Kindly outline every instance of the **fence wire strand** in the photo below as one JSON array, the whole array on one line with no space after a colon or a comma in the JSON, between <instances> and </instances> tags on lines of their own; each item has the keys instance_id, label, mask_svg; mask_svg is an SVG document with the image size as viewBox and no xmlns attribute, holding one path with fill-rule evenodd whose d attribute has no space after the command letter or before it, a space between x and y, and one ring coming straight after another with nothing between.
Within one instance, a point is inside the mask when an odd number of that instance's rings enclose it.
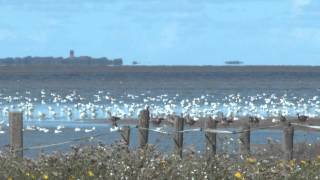
<instances>
[{"instance_id":1,"label":"fence wire strand","mask_svg":"<svg viewBox=\"0 0 320 180\"><path fill-rule=\"evenodd\" d=\"M268 126L252 128L247 130L231 130L233 131L220 129L200 128L186 129L182 131L177 131L173 130L167 131L163 130L163 127L155 128L145 128L137 126L130 126L128 127L134 128L151 131L162 134L167 135L173 135L177 133L200 132L201 131L212 133L223 134L236 134L243 133L249 131L253 131L263 129L273 128L281 125L279 124L276 125ZM90 136L86 136L69 140L67 141L50 144L43 145L39 145L22 148L14 150L14 151L33 150L37 149L41 149L68 144L75 142L90 140L99 137L108 135L109 133L116 132L120 132L121 128L118 129L118 130L105 133L98 134ZM297 126L314 129L320 130L320 126L308 125L301 124L295 123L291 123L292 125ZM10 145L4 145L0 147L10 147Z\"/></svg>"}]
</instances>

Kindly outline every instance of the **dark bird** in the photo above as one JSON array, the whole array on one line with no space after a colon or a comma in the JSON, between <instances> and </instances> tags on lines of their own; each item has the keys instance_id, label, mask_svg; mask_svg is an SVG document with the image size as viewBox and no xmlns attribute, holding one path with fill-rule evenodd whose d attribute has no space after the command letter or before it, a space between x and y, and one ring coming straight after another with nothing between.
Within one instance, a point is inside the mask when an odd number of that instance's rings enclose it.
<instances>
[{"instance_id":1,"label":"dark bird","mask_svg":"<svg viewBox=\"0 0 320 180\"><path fill-rule=\"evenodd\" d=\"M160 125L161 123L164 119L165 118L160 117L155 117L157 118L153 118L151 121L152 123L156 125Z\"/></svg>"},{"instance_id":2,"label":"dark bird","mask_svg":"<svg viewBox=\"0 0 320 180\"><path fill-rule=\"evenodd\" d=\"M195 124L197 122L192 118L189 116L191 115L187 115L185 118L185 123L191 126Z\"/></svg>"},{"instance_id":3,"label":"dark bird","mask_svg":"<svg viewBox=\"0 0 320 180\"><path fill-rule=\"evenodd\" d=\"M120 118L115 116L112 116L111 112L109 111L108 110L109 119L112 123L112 127L115 128L113 127L118 127L117 122L118 120L119 122Z\"/></svg>"},{"instance_id":4,"label":"dark bird","mask_svg":"<svg viewBox=\"0 0 320 180\"><path fill-rule=\"evenodd\" d=\"M221 123L223 125L228 125L228 121L226 117L225 118L223 114L221 114L220 124Z\"/></svg>"},{"instance_id":5,"label":"dark bird","mask_svg":"<svg viewBox=\"0 0 320 180\"><path fill-rule=\"evenodd\" d=\"M309 117L304 115L299 115L301 114L297 113L298 119L300 122L306 122Z\"/></svg>"},{"instance_id":6,"label":"dark bird","mask_svg":"<svg viewBox=\"0 0 320 180\"><path fill-rule=\"evenodd\" d=\"M258 124L260 120L259 119L258 117L254 116L249 116L249 122L251 123Z\"/></svg>"},{"instance_id":7,"label":"dark bird","mask_svg":"<svg viewBox=\"0 0 320 180\"><path fill-rule=\"evenodd\" d=\"M280 122L286 122L286 117L281 114L280 115Z\"/></svg>"},{"instance_id":8,"label":"dark bird","mask_svg":"<svg viewBox=\"0 0 320 180\"><path fill-rule=\"evenodd\" d=\"M175 116L173 115L168 115L167 118L167 122L171 124L172 125L176 124L175 123Z\"/></svg>"},{"instance_id":9,"label":"dark bird","mask_svg":"<svg viewBox=\"0 0 320 180\"><path fill-rule=\"evenodd\" d=\"M233 112L232 112L229 118L226 119L227 123L229 124L234 122L234 116Z\"/></svg>"}]
</instances>

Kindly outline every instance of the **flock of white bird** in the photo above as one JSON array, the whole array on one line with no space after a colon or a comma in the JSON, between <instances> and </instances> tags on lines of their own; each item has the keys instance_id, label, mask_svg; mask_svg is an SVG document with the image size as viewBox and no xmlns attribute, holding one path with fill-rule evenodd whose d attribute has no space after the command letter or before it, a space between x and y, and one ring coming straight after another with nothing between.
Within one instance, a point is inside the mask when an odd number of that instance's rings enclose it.
<instances>
[{"instance_id":1,"label":"flock of white bird","mask_svg":"<svg viewBox=\"0 0 320 180\"><path fill-rule=\"evenodd\" d=\"M109 118L108 112L112 112L112 115L122 118L137 118L139 112L147 106L149 106L152 117L164 117L176 114L188 115L196 121L201 117L206 117L210 116L215 117L222 111L225 117L232 116L236 121L239 117L249 115L258 117L262 120L268 117L272 117L281 115L286 116L293 116L297 113L305 114L309 117L314 117L319 116L320 110L320 100L318 96L305 97L289 96L285 94L280 95L263 93L250 96L242 96L239 94L232 94L222 97L215 97L214 95L206 94L199 97L190 98L184 97L178 94L172 95L165 94L153 96L144 93L140 94L125 94L121 96L115 96L108 92L102 91L98 91L90 98L86 98L82 96L75 91L63 96L57 93L42 89L40 93L27 91L22 93L16 92L15 95L6 95L0 94L0 110L1 114L0 125L0 133L5 133L1 128L3 124L8 124L7 120L9 111L23 111L25 122L42 121L53 121L57 120L68 121L89 121L93 119L105 119ZM44 127L38 127L29 124L24 130L36 130L49 133L49 129ZM73 130L76 132L82 131L89 132L95 131L95 127L88 129L82 129L77 127ZM53 133L61 133L64 126L58 124Z\"/></svg>"}]
</instances>

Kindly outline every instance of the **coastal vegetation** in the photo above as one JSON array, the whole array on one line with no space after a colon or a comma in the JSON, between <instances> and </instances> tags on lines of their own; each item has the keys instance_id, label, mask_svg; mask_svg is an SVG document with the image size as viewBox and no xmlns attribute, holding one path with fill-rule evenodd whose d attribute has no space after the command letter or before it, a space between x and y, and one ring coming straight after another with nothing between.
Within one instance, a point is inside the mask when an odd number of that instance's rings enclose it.
<instances>
[{"instance_id":1,"label":"coastal vegetation","mask_svg":"<svg viewBox=\"0 0 320 180\"><path fill-rule=\"evenodd\" d=\"M0 178L9 180L18 179L41 179L45 180L50 179L117 179L197 179L236 179L240 180L249 179L318 179L320 172L320 156L317 156L311 160L301 159L299 160L295 159L288 161L281 160L270 157L262 157L258 155L236 157L232 155L222 153L210 159L205 158L202 153L194 152L185 152L183 159L173 154L164 154L156 150L154 146L150 145L146 148L129 151L122 144L116 144L109 146L101 145L89 147L81 147L73 146L71 152L65 154L57 153L50 155L41 155L35 159L16 159L8 153L2 152L0 155Z\"/></svg>"}]
</instances>

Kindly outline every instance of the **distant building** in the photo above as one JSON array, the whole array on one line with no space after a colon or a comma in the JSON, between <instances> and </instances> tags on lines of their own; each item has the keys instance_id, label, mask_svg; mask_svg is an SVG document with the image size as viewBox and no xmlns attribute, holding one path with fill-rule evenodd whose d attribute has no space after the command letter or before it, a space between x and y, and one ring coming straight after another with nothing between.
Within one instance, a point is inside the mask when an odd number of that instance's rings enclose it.
<instances>
[{"instance_id":1,"label":"distant building","mask_svg":"<svg viewBox=\"0 0 320 180\"><path fill-rule=\"evenodd\" d=\"M236 61L225 61L225 64L230 65L238 65L243 64L243 62L241 61L234 60Z\"/></svg>"},{"instance_id":2,"label":"distant building","mask_svg":"<svg viewBox=\"0 0 320 180\"><path fill-rule=\"evenodd\" d=\"M74 52L74 50L70 50L69 54L69 58L72 59L76 58L75 57Z\"/></svg>"},{"instance_id":3,"label":"distant building","mask_svg":"<svg viewBox=\"0 0 320 180\"><path fill-rule=\"evenodd\" d=\"M93 58L89 56L80 56L76 59L88 59L86 60L91 59Z\"/></svg>"}]
</instances>

